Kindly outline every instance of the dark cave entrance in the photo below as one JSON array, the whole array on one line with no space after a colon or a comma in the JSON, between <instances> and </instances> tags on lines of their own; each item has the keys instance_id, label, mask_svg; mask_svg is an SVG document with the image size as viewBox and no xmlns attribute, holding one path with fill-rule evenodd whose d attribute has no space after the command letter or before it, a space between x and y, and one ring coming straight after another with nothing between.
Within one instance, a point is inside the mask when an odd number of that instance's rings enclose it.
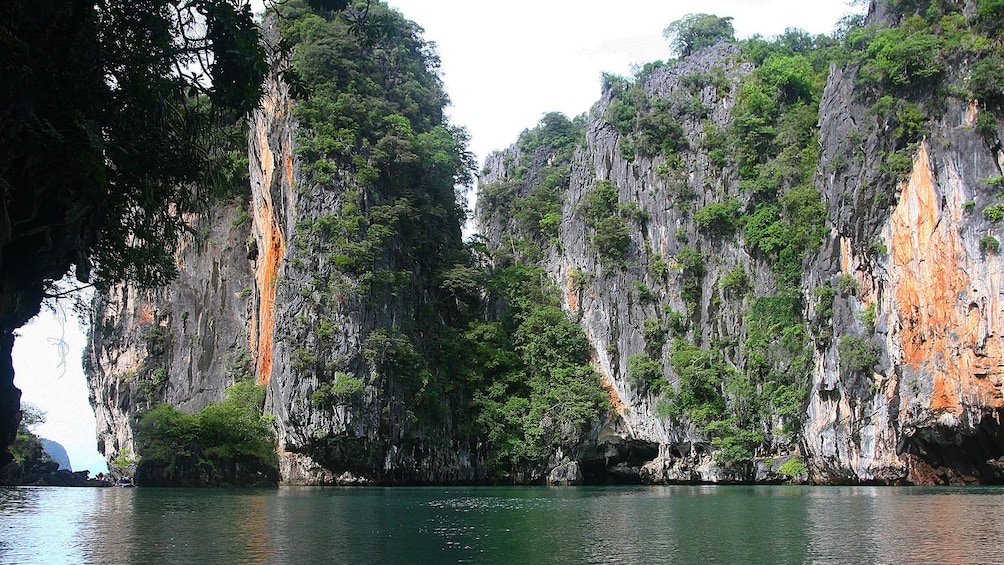
<instances>
[{"instance_id":1,"label":"dark cave entrance","mask_svg":"<svg viewBox=\"0 0 1004 565\"><path fill-rule=\"evenodd\" d=\"M920 432L905 441L904 451L911 459L910 481L918 484L951 485L1004 484L1004 424L1004 410L998 409L984 415L973 434L958 437L953 441L947 441L931 433Z\"/></svg>"},{"instance_id":2,"label":"dark cave entrance","mask_svg":"<svg viewBox=\"0 0 1004 565\"><path fill-rule=\"evenodd\" d=\"M583 485L631 485L642 484L641 469L645 464L657 458L659 454L659 444L642 441L632 440L616 444L606 444L600 447L601 453L591 458L583 458L580 462L580 466L583 477Z\"/></svg>"}]
</instances>

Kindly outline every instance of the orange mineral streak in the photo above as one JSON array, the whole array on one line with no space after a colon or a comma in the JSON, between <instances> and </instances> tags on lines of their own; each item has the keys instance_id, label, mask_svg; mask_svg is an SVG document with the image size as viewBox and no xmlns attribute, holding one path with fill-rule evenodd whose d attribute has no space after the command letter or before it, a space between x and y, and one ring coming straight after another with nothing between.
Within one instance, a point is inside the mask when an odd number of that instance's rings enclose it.
<instances>
[{"instance_id":1,"label":"orange mineral streak","mask_svg":"<svg viewBox=\"0 0 1004 565\"><path fill-rule=\"evenodd\" d=\"M259 307L257 323L257 384L268 384L272 370L273 335L275 323L275 313L277 282L280 269L285 252L285 240L277 216L277 212L269 189L273 184L276 160L269 144L265 124L260 121L257 128L258 144L261 154L262 175L263 183L259 189L253 191L253 206L256 238L258 242L258 255L255 265L255 276L259 299ZM291 175L292 167L288 154L286 160L287 175Z\"/></svg>"},{"instance_id":2,"label":"orange mineral streak","mask_svg":"<svg viewBox=\"0 0 1004 565\"><path fill-rule=\"evenodd\" d=\"M567 297L569 308L569 310L573 312L578 310L578 296L574 279L570 272L567 278Z\"/></svg>"},{"instance_id":3,"label":"orange mineral streak","mask_svg":"<svg viewBox=\"0 0 1004 565\"><path fill-rule=\"evenodd\" d=\"M617 414L623 414L627 407L609 378L605 375L604 375L601 382L601 386L607 391L609 400L612 406L615 410Z\"/></svg>"},{"instance_id":4,"label":"orange mineral streak","mask_svg":"<svg viewBox=\"0 0 1004 565\"><path fill-rule=\"evenodd\" d=\"M258 214L263 218L262 245L259 254L256 277L260 299L259 305L258 358L258 384L268 384L272 368L272 354L276 296L278 274L285 251L285 243L271 210L266 206L258 209Z\"/></svg>"},{"instance_id":5,"label":"orange mineral streak","mask_svg":"<svg viewBox=\"0 0 1004 565\"><path fill-rule=\"evenodd\" d=\"M971 280L970 273L978 273L977 259L970 260L963 245L958 224L953 218L961 218L961 204L940 196L933 174L926 143L922 143L914 161L911 176L902 186L899 202L890 219L892 248L894 313L899 325L899 339L903 365L915 367L921 375L929 375L934 385L928 408L937 413L960 414L966 406L1000 407L1002 403L997 378L987 379L988 372L1002 363L999 339L986 340L988 312L983 312L980 305L973 303L975 281Z\"/></svg>"}]
</instances>

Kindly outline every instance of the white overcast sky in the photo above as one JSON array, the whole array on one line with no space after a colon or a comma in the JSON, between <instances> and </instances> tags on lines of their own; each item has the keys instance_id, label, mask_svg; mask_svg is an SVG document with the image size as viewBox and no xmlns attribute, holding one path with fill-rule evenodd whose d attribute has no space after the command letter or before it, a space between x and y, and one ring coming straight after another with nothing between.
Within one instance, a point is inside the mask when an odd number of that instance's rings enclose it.
<instances>
[{"instance_id":1,"label":"white overcast sky","mask_svg":"<svg viewBox=\"0 0 1004 565\"><path fill-rule=\"evenodd\" d=\"M572 0L389 0L389 4L425 29L425 39L435 42L442 61L441 74L453 105L447 110L452 124L466 127L471 135L471 148L481 165L489 152L510 146L524 129L534 126L545 113L558 110L571 117L587 111L599 97L602 72L631 75L633 66L670 57L662 31L667 25L691 12L731 16L738 38L759 34L769 38L792 26L812 33L830 33L840 17L864 9L845 0L705 0L698 2L663 0L576 1ZM53 314L46 313L19 331L14 353L15 383L23 392L22 400L44 409L48 421L36 430L41 436L60 442L67 448L74 469L105 470L104 461L96 451L95 424L80 363L85 339L73 314L63 323Z\"/></svg>"}]
</instances>

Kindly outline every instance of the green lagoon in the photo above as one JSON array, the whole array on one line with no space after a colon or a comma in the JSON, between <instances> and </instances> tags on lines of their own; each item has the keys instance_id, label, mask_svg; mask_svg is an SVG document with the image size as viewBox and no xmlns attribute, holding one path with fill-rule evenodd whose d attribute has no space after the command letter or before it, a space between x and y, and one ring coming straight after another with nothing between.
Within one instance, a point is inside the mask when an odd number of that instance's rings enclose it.
<instances>
[{"instance_id":1,"label":"green lagoon","mask_svg":"<svg viewBox=\"0 0 1004 565\"><path fill-rule=\"evenodd\" d=\"M437 487L391 488L289 487L267 490L116 488L7 488L0 490L0 563L264 563L759 563L919 563L1004 562L1004 488L776 487L762 486L631 487Z\"/></svg>"}]
</instances>

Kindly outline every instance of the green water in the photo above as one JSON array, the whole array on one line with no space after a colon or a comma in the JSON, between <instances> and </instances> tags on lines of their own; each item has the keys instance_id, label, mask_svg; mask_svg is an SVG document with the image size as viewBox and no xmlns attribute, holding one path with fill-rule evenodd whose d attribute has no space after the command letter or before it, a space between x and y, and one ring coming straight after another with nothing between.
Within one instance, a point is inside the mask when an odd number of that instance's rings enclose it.
<instances>
[{"instance_id":1,"label":"green water","mask_svg":"<svg viewBox=\"0 0 1004 565\"><path fill-rule=\"evenodd\" d=\"M95 488L0 488L0 563L512 563L917 563L1004 562L1004 488L942 489L853 487L788 487L378 488L282 488L275 490L198 490Z\"/></svg>"}]
</instances>

